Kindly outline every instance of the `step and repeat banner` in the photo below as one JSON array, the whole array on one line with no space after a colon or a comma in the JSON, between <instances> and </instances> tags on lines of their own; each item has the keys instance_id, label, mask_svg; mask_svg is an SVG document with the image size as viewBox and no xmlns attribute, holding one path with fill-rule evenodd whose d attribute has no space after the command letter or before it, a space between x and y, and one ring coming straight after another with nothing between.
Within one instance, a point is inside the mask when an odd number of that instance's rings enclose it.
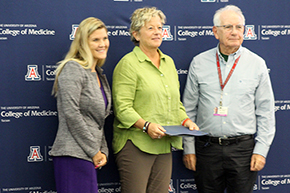
<instances>
[{"instance_id":1,"label":"step and repeat banner","mask_svg":"<svg viewBox=\"0 0 290 193\"><path fill-rule=\"evenodd\" d=\"M134 47L129 34L130 16L135 9L146 6L155 6L163 11L167 17L167 21L163 29L163 42L160 50L172 57L175 61L180 80L180 90L182 95L190 62L195 55L216 46L218 42L214 37L212 30L212 18L215 10L228 4L234 4L241 8L246 18L246 25L243 45L264 58L267 63L275 95L276 119L277 132L269 153L266 166L259 174L253 192L276 193L288 193L290 188L290 145L289 141L290 93L289 87L290 81L290 13L290 0L177 0L85 0L81 1L75 0L0 0L0 119L0 193L56 193L55 189L52 158L48 155L56 134L58 122L57 117L56 100L50 95L55 75L56 63L64 57L68 50L79 23L84 19L91 16L99 18L107 25L109 38L111 43L107 60L103 68L111 85L113 69L122 56L131 51ZM110 151L108 164L98 171L99 193L111 193L120 192L119 178L111 147L113 114L106 121L105 131ZM193 193L197 192L193 173L184 167L182 160L182 151L173 150L173 169L172 178L169 188L169 193Z\"/></svg>"}]
</instances>

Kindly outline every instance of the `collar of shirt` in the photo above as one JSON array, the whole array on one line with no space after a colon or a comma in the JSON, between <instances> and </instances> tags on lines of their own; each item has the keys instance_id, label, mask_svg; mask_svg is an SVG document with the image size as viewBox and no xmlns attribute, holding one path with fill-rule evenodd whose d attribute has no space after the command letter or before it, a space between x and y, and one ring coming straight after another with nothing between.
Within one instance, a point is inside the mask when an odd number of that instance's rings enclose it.
<instances>
[{"instance_id":1,"label":"collar of shirt","mask_svg":"<svg viewBox=\"0 0 290 193\"><path fill-rule=\"evenodd\" d=\"M244 49L241 45L238 50L234 53L229 55L228 57L228 61L230 61L231 57L232 59L232 56L235 61L242 53ZM219 43L216 48L217 50L220 61L224 62L222 63L227 63L224 59L221 53L220 52L219 47Z\"/></svg>"},{"instance_id":2,"label":"collar of shirt","mask_svg":"<svg viewBox=\"0 0 290 193\"><path fill-rule=\"evenodd\" d=\"M134 47L133 51L140 62L142 62L146 61L146 60L151 62L151 61L147 55L138 47L140 46L135 46L135 49ZM159 48L156 50L158 51L160 55L160 59L165 60L165 56Z\"/></svg>"}]
</instances>

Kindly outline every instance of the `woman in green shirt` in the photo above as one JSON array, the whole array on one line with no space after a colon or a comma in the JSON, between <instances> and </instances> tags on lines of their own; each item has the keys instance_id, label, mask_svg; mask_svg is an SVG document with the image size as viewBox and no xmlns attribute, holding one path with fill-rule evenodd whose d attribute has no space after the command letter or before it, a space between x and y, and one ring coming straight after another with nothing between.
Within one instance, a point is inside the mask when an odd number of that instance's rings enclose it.
<instances>
[{"instance_id":1,"label":"woman in green shirt","mask_svg":"<svg viewBox=\"0 0 290 193\"><path fill-rule=\"evenodd\" d=\"M158 193L168 193L168 187L170 182L172 166L171 147L182 149L182 141L181 137L173 137L165 134L165 129L161 126L170 125L180 125L183 120L187 120L184 125L192 129L199 129L188 117L180 100L178 75L172 58L162 53L159 48L162 42L162 27L165 22L165 16L162 11L153 8L142 8L138 9L132 14L130 31L131 39L136 45L133 51L124 56L119 62L114 70L113 79L113 96L115 117L114 124L114 128L113 147L120 176L122 193L139 193L143 192Z\"/></svg>"}]
</instances>

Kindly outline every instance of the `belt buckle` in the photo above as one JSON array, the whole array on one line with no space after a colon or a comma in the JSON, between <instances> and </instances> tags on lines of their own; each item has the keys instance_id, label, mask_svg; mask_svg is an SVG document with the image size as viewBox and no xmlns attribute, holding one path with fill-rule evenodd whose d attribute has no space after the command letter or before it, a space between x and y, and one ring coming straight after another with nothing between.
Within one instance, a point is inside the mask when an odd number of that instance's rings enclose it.
<instances>
[{"instance_id":1,"label":"belt buckle","mask_svg":"<svg viewBox=\"0 0 290 193\"><path fill-rule=\"evenodd\" d=\"M224 139L228 139L228 137L226 136L221 137L217 138L219 139L219 145L223 145L222 140Z\"/></svg>"}]
</instances>

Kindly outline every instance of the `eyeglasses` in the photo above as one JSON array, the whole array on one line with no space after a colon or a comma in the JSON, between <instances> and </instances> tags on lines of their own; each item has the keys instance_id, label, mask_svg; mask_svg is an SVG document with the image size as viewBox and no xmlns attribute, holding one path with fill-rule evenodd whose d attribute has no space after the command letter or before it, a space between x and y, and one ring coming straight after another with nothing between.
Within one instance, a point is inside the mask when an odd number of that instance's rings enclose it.
<instances>
[{"instance_id":1,"label":"eyeglasses","mask_svg":"<svg viewBox=\"0 0 290 193\"><path fill-rule=\"evenodd\" d=\"M221 26L215 26L218 27L222 27L226 30L225 31L229 32L233 31L234 25L223 25ZM244 25L235 25L235 29L238 31L243 31L244 27Z\"/></svg>"}]
</instances>

